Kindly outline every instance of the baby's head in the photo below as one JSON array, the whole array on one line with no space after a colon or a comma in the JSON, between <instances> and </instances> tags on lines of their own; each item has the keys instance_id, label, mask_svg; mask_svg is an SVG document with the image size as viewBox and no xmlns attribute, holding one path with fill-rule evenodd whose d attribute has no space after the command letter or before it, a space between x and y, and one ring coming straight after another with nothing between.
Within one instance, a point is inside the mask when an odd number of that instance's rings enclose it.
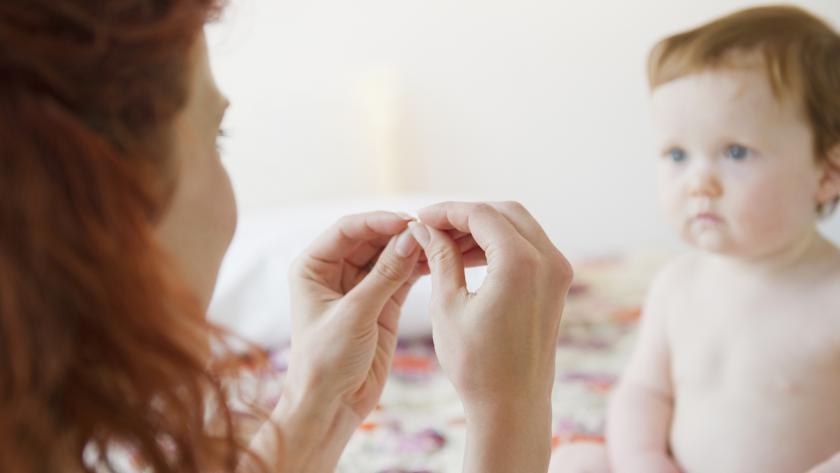
<instances>
[{"instance_id":1,"label":"baby's head","mask_svg":"<svg viewBox=\"0 0 840 473\"><path fill-rule=\"evenodd\" d=\"M696 28L664 39L652 51L649 60L649 78L660 163L660 190L665 211L685 241L702 249L735 256L753 258L776 252L811 236L819 217L831 213L840 196L840 36L827 23L795 7L764 7L741 11Z\"/></svg>"}]
</instances>

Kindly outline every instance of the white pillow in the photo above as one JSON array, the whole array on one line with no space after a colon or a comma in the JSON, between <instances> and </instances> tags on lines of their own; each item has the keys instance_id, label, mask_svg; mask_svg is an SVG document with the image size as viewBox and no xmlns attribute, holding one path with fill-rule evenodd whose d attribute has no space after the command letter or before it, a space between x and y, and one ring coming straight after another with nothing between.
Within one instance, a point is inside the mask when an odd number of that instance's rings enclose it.
<instances>
[{"instance_id":1,"label":"white pillow","mask_svg":"<svg viewBox=\"0 0 840 473\"><path fill-rule=\"evenodd\" d=\"M274 347L289 341L290 327L288 272L291 263L311 241L343 215L373 210L405 211L413 214L416 209L443 200L427 196L402 196L390 198L357 200L346 202L336 202L242 212L234 239L222 265L215 293L209 309L210 318L241 336L264 347ZM428 303L431 290L429 277L419 280L404 303L399 330L400 338L417 338L431 335L431 328L428 318ZM483 268L474 268L467 271L469 288L477 287L485 273Z\"/></svg>"}]
</instances>

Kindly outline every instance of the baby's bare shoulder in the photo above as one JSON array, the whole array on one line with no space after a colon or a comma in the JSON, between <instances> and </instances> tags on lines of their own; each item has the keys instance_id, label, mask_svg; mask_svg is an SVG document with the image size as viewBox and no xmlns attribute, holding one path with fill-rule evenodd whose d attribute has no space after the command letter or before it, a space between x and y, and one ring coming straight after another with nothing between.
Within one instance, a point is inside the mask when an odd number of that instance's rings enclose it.
<instances>
[{"instance_id":1,"label":"baby's bare shoulder","mask_svg":"<svg viewBox=\"0 0 840 473\"><path fill-rule=\"evenodd\" d=\"M832 251L823 255L822 263L815 266L806 276L787 281L787 288L777 288L773 293L768 295L768 299L777 307L788 309L796 306L796 319L799 320L803 316L817 317L823 323L828 323L840 333L840 251Z\"/></svg>"},{"instance_id":2,"label":"baby's bare shoulder","mask_svg":"<svg viewBox=\"0 0 840 473\"><path fill-rule=\"evenodd\" d=\"M834 314L836 319L840 322L840 264L838 267L813 288L814 294L813 300L828 313Z\"/></svg>"},{"instance_id":3,"label":"baby's bare shoulder","mask_svg":"<svg viewBox=\"0 0 840 473\"><path fill-rule=\"evenodd\" d=\"M646 297L645 306L646 318L656 318L662 320L671 318L669 314L681 313L682 302L694 284L699 267L702 263L696 254L689 252L678 255L664 264L651 281Z\"/></svg>"}]
</instances>

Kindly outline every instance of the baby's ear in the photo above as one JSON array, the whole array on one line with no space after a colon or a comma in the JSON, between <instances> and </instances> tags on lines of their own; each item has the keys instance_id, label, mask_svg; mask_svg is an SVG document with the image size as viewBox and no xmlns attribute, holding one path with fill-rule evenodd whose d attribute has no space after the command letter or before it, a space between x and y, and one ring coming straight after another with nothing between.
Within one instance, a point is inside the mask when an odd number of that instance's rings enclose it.
<instances>
[{"instance_id":1,"label":"baby's ear","mask_svg":"<svg viewBox=\"0 0 840 473\"><path fill-rule=\"evenodd\" d=\"M817 197L819 204L824 204L832 201L840 195L840 142L831 148L828 153L823 168L823 173L818 192Z\"/></svg>"}]
</instances>

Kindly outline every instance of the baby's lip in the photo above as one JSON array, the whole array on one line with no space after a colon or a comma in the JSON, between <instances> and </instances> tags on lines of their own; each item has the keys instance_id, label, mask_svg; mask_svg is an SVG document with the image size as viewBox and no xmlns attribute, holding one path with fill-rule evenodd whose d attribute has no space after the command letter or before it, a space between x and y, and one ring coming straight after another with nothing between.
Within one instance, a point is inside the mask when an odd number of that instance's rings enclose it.
<instances>
[{"instance_id":1,"label":"baby's lip","mask_svg":"<svg viewBox=\"0 0 840 473\"><path fill-rule=\"evenodd\" d=\"M722 222L723 220L719 215L713 212L706 211L704 212L699 212L693 215L691 219L695 221L712 222Z\"/></svg>"}]
</instances>

